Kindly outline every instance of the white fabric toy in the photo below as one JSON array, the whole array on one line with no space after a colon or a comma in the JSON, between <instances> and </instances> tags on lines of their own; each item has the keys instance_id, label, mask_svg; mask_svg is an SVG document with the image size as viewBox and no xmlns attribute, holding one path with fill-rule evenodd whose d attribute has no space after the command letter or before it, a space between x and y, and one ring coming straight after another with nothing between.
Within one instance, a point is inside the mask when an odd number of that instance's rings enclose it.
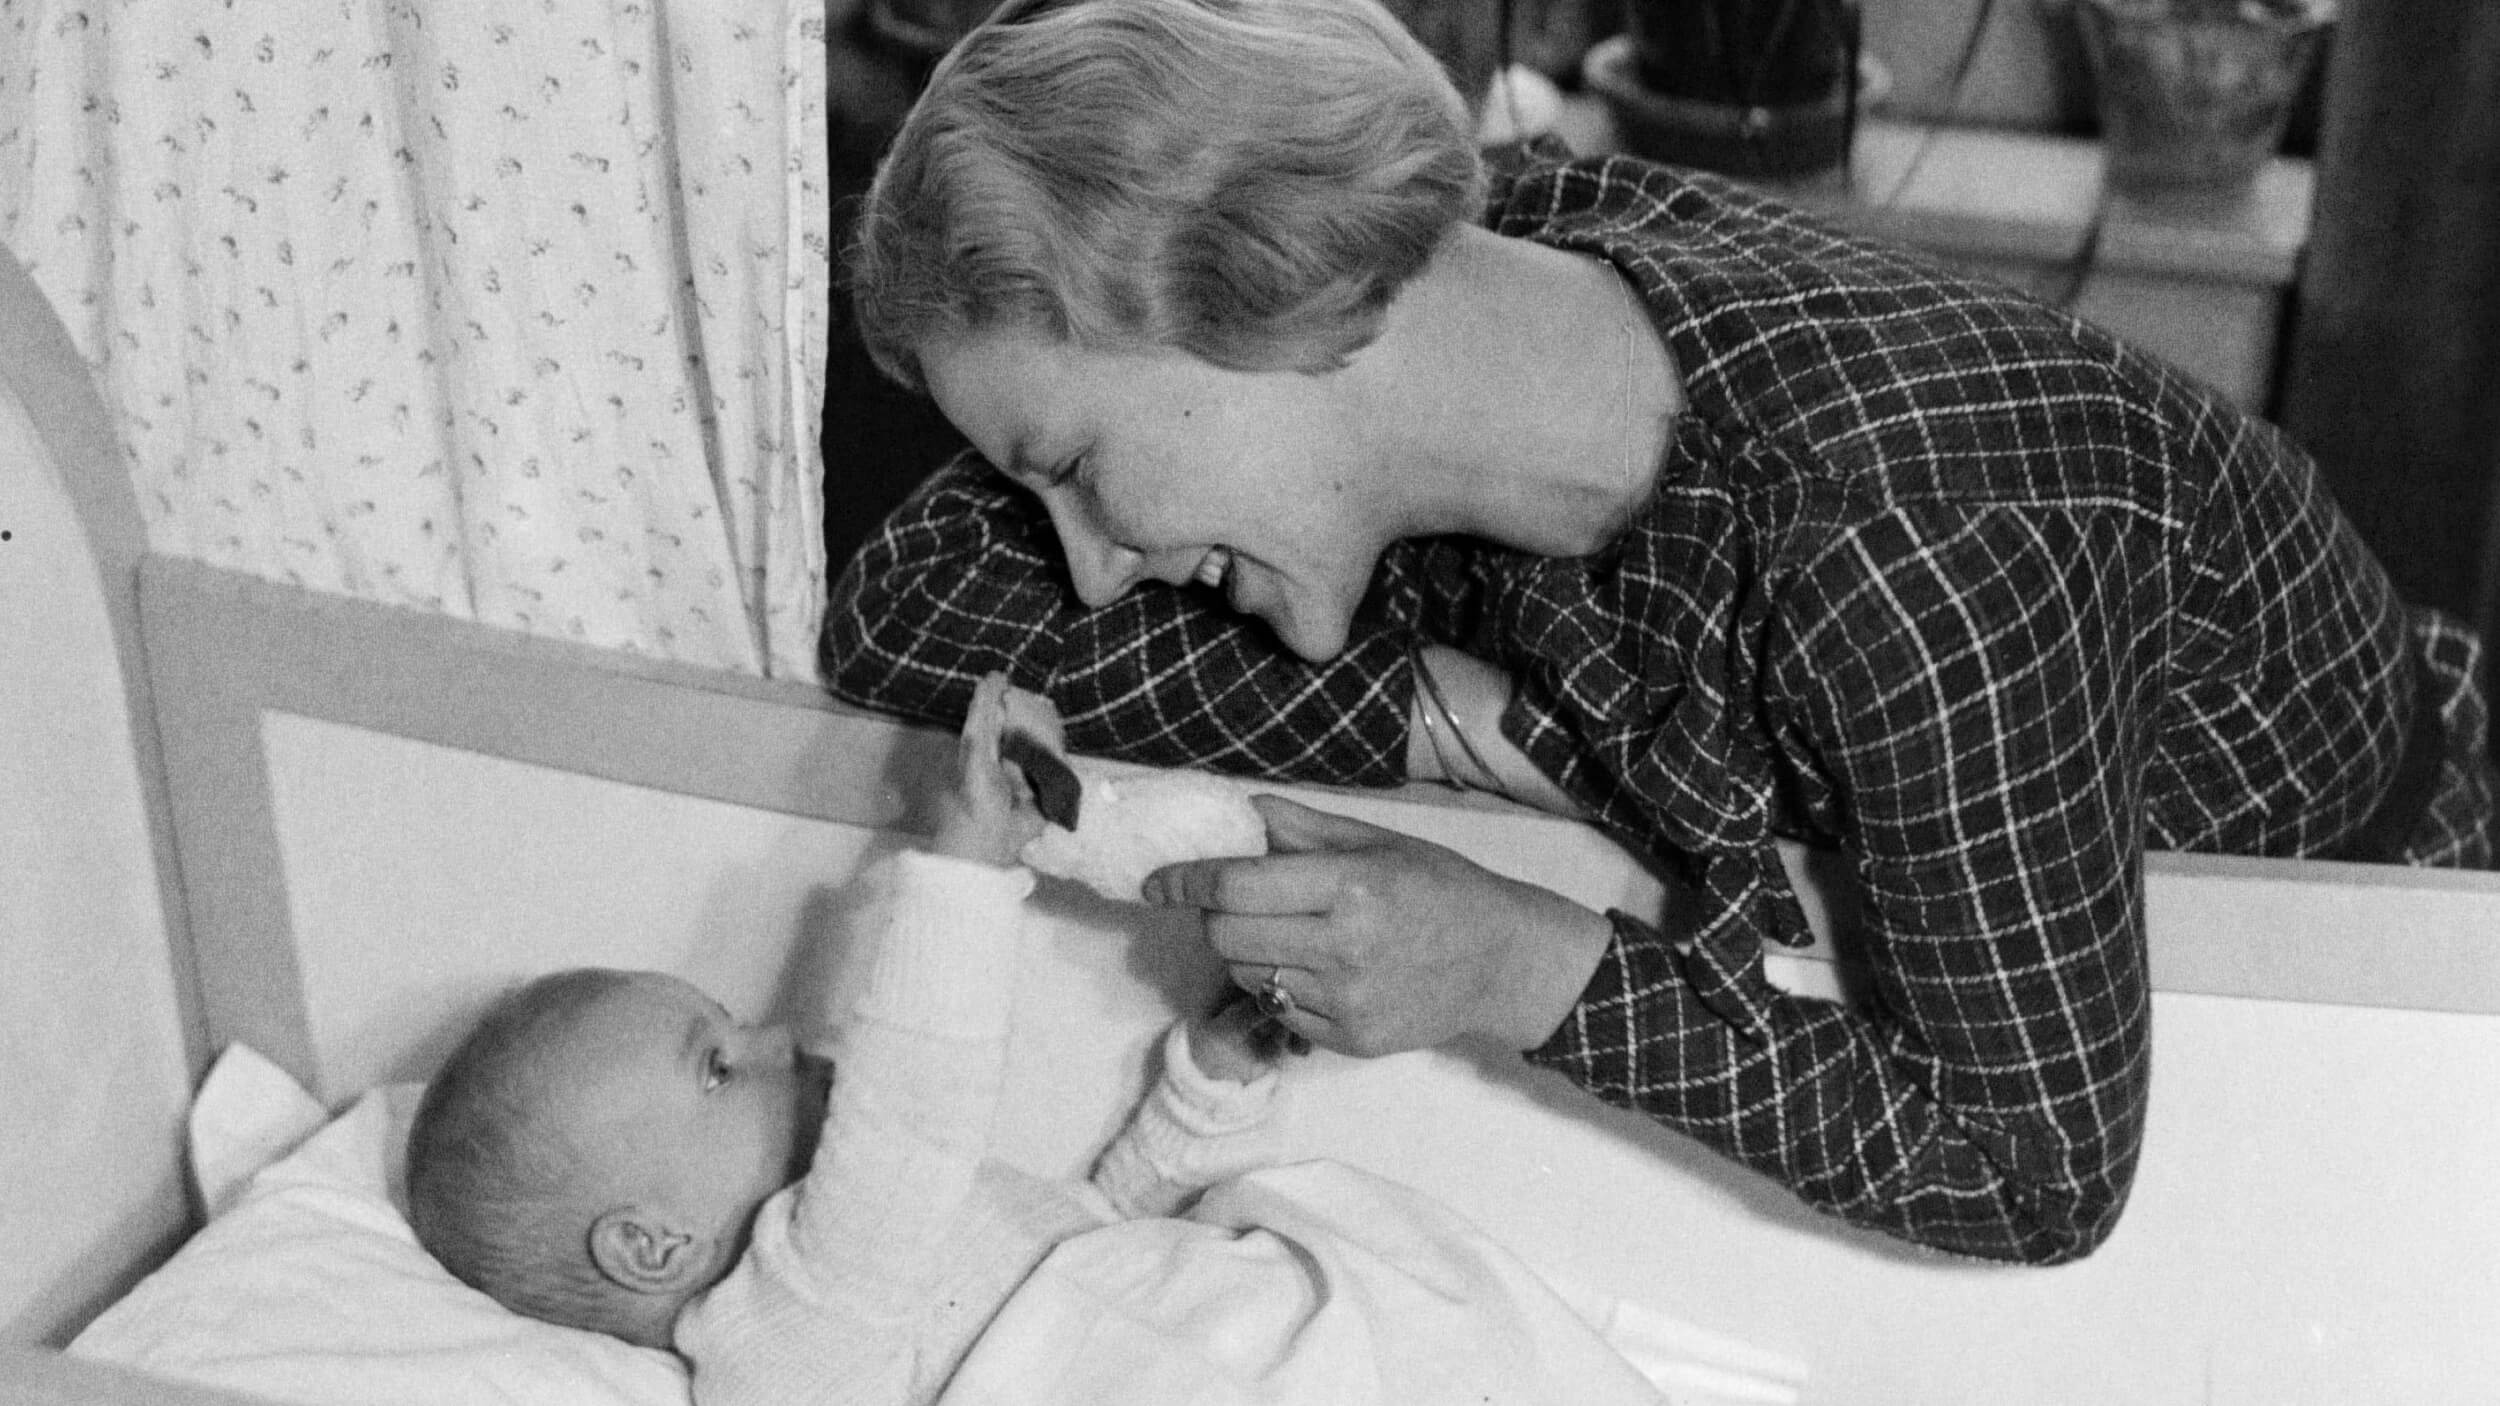
<instances>
[{"instance_id":1,"label":"white fabric toy","mask_svg":"<svg viewBox=\"0 0 2500 1406\"><path fill-rule=\"evenodd\" d=\"M1179 770L1111 769L1102 764L1070 758L1082 785L1077 827L1072 831L1054 824L1023 848L1021 860L1038 873L1074 880L1115 901L1139 902L1143 879L1162 865L1188 859L1265 854L1266 828L1242 783L1206 773Z\"/></svg>"}]
</instances>

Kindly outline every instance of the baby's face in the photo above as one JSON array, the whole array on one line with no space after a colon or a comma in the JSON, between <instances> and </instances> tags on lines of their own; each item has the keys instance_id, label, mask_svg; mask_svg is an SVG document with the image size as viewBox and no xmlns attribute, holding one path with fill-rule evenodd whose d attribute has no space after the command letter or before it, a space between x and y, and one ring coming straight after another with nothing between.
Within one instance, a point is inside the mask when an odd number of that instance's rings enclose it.
<instances>
[{"instance_id":1,"label":"baby's face","mask_svg":"<svg viewBox=\"0 0 2500 1406\"><path fill-rule=\"evenodd\" d=\"M613 1198L661 1206L714 1234L725 1249L741 1244L748 1220L764 1199L803 1176L818 1140L831 1076L829 1064L796 1052L791 1032L784 1026L742 1024L702 991L672 976L639 973L582 1013L565 1043L552 1054L573 1140L588 1165L605 1169Z\"/></svg>"}]
</instances>

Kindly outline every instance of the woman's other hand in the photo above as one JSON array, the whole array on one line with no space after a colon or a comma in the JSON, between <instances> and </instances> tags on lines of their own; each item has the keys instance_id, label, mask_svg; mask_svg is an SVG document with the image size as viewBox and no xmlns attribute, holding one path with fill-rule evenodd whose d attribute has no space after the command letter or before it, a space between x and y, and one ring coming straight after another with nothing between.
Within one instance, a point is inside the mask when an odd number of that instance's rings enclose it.
<instances>
[{"instance_id":1,"label":"woman's other hand","mask_svg":"<svg viewBox=\"0 0 2500 1406\"><path fill-rule=\"evenodd\" d=\"M938 822L930 847L934 852L999 867L1015 866L1019 852L1046 825L1022 772L1000 757L1001 736L1010 727L1026 730L1056 750L1063 746L1059 720L1047 699L1011 687L1004 673L991 673L978 684L959 737L955 783L940 800Z\"/></svg>"},{"instance_id":2,"label":"woman's other hand","mask_svg":"<svg viewBox=\"0 0 2500 1406\"><path fill-rule=\"evenodd\" d=\"M1269 794L1252 798L1267 825L1271 852L1262 857L1186 861L1159 869L1145 881L1146 902L1204 909L1207 936L1240 987L1264 998L1287 1028L1333 1050L1365 1057L1440 1045L1475 1034L1523 1051L1543 1044L1576 1003L1612 936L1607 918L1548 890L1492 873L1446 847Z\"/></svg>"}]
</instances>

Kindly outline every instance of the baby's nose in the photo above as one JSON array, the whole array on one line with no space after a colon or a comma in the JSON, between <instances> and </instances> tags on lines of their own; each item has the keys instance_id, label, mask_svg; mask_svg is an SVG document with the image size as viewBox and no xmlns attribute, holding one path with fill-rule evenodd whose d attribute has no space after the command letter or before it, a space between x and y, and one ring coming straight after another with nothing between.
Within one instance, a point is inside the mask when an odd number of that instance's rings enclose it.
<instances>
[{"instance_id":1,"label":"baby's nose","mask_svg":"<svg viewBox=\"0 0 2500 1406\"><path fill-rule=\"evenodd\" d=\"M796 1049L793 1033L787 1025L773 1024L750 1028L747 1055L749 1062L780 1068L790 1067L794 1061Z\"/></svg>"}]
</instances>

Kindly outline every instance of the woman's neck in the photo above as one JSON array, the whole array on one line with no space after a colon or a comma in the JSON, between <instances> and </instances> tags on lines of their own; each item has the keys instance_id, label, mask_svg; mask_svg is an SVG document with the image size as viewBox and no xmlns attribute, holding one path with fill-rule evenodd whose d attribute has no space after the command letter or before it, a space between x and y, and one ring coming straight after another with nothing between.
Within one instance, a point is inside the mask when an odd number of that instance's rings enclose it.
<instances>
[{"instance_id":1,"label":"woman's neck","mask_svg":"<svg viewBox=\"0 0 2500 1406\"><path fill-rule=\"evenodd\" d=\"M1458 231L1393 304L1381 337L1355 363L1383 381L1379 426L1390 449L1383 457L1402 482L1415 533L1464 532L1547 555L1583 555L1609 541L1647 498L1670 416L1682 403L1676 371L1632 289L1606 262L1469 227Z\"/></svg>"}]
</instances>

